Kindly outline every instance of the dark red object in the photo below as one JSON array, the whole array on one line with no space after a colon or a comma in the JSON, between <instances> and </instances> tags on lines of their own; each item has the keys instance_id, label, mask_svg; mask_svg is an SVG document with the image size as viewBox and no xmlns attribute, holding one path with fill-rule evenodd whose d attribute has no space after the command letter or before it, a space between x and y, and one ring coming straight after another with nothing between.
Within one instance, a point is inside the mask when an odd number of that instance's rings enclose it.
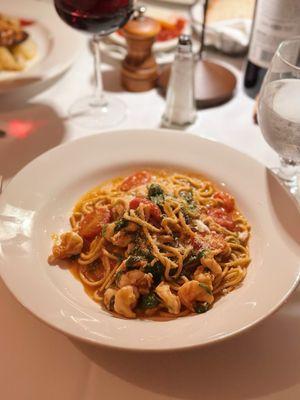
<instances>
[{"instance_id":1,"label":"dark red object","mask_svg":"<svg viewBox=\"0 0 300 400\"><path fill-rule=\"evenodd\" d=\"M19 20L22 27L23 27L29 26L35 23L35 21L33 20L21 18L20 20Z\"/></svg>"},{"instance_id":2,"label":"dark red object","mask_svg":"<svg viewBox=\"0 0 300 400\"><path fill-rule=\"evenodd\" d=\"M232 218L232 214L231 213L227 213L223 208L212 208L208 210L208 214L213 218L216 223L232 231L234 231L236 227L234 222Z\"/></svg>"},{"instance_id":3,"label":"dark red object","mask_svg":"<svg viewBox=\"0 0 300 400\"><path fill-rule=\"evenodd\" d=\"M86 214L80 223L79 230L79 235L86 239L91 239L98 235L102 232L102 228L104 224L110 222L111 213L107 206L103 206L90 213Z\"/></svg>"},{"instance_id":4,"label":"dark red object","mask_svg":"<svg viewBox=\"0 0 300 400\"><path fill-rule=\"evenodd\" d=\"M233 197L228 194L224 192L216 192L213 196L213 198L221 201L222 205L222 206L228 213L233 211L235 206L235 202Z\"/></svg>"},{"instance_id":5,"label":"dark red object","mask_svg":"<svg viewBox=\"0 0 300 400\"><path fill-rule=\"evenodd\" d=\"M149 206L150 214L150 219L153 218L154 222L157 223L161 221L161 211L159 207L155 204L146 198L137 197L133 199L132 199L129 205L131 209L136 209L138 208L140 204L144 204L148 206Z\"/></svg>"},{"instance_id":6,"label":"dark red object","mask_svg":"<svg viewBox=\"0 0 300 400\"><path fill-rule=\"evenodd\" d=\"M163 42L178 37L182 33L186 23L186 19L178 18L176 22L176 24L174 28L167 27L162 25L161 29L156 38L156 41L161 42Z\"/></svg>"},{"instance_id":7,"label":"dark red object","mask_svg":"<svg viewBox=\"0 0 300 400\"><path fill-rule=\"evenodd\" d=\"M117 30L127 22L133 10L133 0L55 0L55 8L60 17L68 24L74 28L93 33L103 35L107 35Z\"/></svg>"}]
</instances>

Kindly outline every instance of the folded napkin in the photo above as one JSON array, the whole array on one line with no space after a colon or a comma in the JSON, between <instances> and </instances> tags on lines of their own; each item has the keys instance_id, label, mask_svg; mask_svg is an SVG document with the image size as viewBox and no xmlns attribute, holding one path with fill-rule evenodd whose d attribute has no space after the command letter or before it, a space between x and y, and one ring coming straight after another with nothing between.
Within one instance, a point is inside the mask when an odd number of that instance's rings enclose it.
<instances>
[{"instance_id":1,"label":"folded napkin","mask_svg":"<svg viewBox=\"0 0 300 400\"><path fill-rule=\"evenodd\" d=\"M251 25L252 21L249 19L233 19L229 20L219 21L207 25L206 32L205 40L205 44L212 46L225 53L235 55L245 53L247 49L249 42L251 30ZM193 26L196 32L200 35L202 29L201 25L193 20Z\"/></svg>"}]
</instances>

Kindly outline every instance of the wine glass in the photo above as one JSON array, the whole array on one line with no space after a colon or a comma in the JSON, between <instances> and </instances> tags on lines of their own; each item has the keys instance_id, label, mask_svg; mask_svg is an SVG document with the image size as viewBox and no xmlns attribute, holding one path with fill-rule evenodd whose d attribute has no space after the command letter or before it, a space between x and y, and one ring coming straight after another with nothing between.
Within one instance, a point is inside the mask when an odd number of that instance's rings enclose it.
<instances>
[{"instance_id":1,"label":"wine glass","mask_svg":"<svg viewBox=\"0 0 300 400\"><path fill-rule=\"evenodd\" d=\"M122 121L126 114L126 107L124 103L115 96L111 96L103 92L103 87L101 71L100 48L100 41L102 37L110 34L124 25L128 20L133 12L134 0L54 0L55 7L58 14L62 20L72 27L81 31L92 33L92 41L94 56L96 88L93 95L79 99L71 106L69 113L73 121L86 128L93 130L114 125Z\"/></svg>"},{"instance_id":2,"label":"wine glass","mask_svg":"<svg viewBox=\"0 0 300 400\"><path fill-rule=\"evenodd\" d=\"M281 166L277 172L278 175L294 195L299 196L299 190L297 180L298 167L300 164L300 37L295 37L282 42L273 57L271 64L263 82L259 97L258 110L258 121L266 142L279 154Z\"/></svg>"}]
</instances>

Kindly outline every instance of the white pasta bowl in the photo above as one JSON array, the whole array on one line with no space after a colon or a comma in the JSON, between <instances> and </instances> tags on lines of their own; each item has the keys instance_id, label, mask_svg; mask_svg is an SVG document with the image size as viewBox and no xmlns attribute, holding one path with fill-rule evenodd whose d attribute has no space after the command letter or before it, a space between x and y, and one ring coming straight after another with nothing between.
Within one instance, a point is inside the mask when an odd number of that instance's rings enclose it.
<instances>
[{"instance_id":1,"label":"white pasta bowl","mask_svg":"<svg viewBox=\"0 0 300 400\"><path fill-rule=\"evenodd\" d=\"M261 321L276 310L290 295L298 283L300 268L299 236L300 214L289 195L272 174L261 164L239 152L221 144L189 134L163 130L132 130L111 132L88 137L62 145L42 155L29 164L14 177L0 198L0 272L4 282L20 303L40 319L67 335L96 344L123 349L153 351L182 349L204 345L224 339L242 332ZM174 169L185 169L202 173L234 196L240 209L251 224L250 254L252 259L245 279L240 287L222 298L206 314L194 315L163 322L115 318L88 297L80 282L76 280L68 270L48 265L47 258L51 250L51 234L69 229L68 219L74 204L81 195L104 180L123 174L142 166L168 166Z\"/></svg>"}]
</instances>

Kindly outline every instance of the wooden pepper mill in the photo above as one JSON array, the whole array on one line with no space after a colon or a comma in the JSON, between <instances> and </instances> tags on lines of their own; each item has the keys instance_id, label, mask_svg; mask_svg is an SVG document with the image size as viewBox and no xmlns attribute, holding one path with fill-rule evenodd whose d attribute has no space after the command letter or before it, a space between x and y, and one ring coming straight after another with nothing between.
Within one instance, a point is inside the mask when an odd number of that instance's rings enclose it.
<instances>
[{"instance_id":1,"label":"wooden pepper mill","mask_svg":"<svg viewBox=\"0 0 300 400\"><path fill-rule=\"evenodd\" d=\"M124 35L127 43L128 53L122 64L121 77L123 86L126 90L134 92L141 92L150 90L156 86L158 75L158 70L156 62L152 52L152 47L156 36L160 30L160 26L158 22L144 15L146 8L141 6L132 20L125 25L123 29Z\"/></svg>"}]
</instances>

